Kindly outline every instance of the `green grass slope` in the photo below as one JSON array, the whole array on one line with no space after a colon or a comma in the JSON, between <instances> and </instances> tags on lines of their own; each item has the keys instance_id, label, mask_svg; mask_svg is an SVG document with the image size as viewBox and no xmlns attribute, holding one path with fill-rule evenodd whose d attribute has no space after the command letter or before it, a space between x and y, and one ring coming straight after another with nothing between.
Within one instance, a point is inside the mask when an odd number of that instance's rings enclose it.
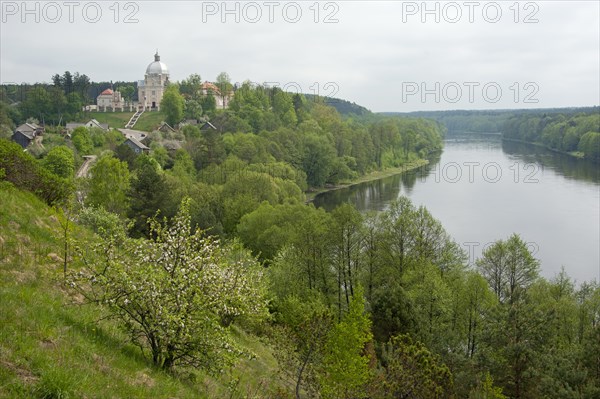
<instances>
[{"instance_id":1,"label":"green grass slope","mask_svg":"<svg viewBox=\"0 0 600 399\"><path fill-rule=\"evenodd\" d=\"M0 182L0 398L221 398L264 397L274 379L276 364L269 348L252 335L236 329L236 338L241 346L256 354L256 359L245 360L221 377L214 378L195 370L182 372L174 376L154 368L137 347L127 343L124 334L110 321L97 322L100 316L96 307L81 304L80 298L72 296L62 285L62 242L59 219L55 212L32 194L20 191L6 183ZM73 235L86 240L94 240L92 233L76 227Z\"/></svg>"},{"instance_id":2,"label":"green grass slope","mask_svg":"<svg viewBox=\"0 0 600 399\"><path fill-rule=\"evenodd\" d=\"M127 123L135 112L90 112L85 115L84 121L87 121L91 119L95 119L101 123L107 123L109 127L117 129L120 128L124 128ZM165 119L165 114L162 112L144 112L139 119L134 128L136 130L150 132L158 128Z\"/></svg>"}]
</instances>

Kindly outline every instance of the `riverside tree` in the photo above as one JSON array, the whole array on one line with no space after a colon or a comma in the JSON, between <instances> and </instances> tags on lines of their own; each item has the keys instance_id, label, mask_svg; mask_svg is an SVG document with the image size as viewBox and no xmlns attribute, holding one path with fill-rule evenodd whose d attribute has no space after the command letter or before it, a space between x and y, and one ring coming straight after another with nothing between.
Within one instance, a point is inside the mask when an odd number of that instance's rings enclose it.
<instances>
[{"instance_id":1,"label":"riverside tree","mask_svg":"<svg viewBox=\"0 0 600 399\"><path fill-rule=\"evenodd\" d=\"M531 295L532 286L539 282L539 261L535 259L519 235L513 234L506 240L499 240L483 252L482 258L477 260L477 266L497 297L497 304L488 317L489 329L482 343L493 351L494 355L489 357L490 368L495 371L499 381L506 389L507 394L514 398L540 397L540 386L536 382L536 372L541 371L537 367L549 342L547 335L554 310L544 309Z\"/></svg>"}]
</instances>

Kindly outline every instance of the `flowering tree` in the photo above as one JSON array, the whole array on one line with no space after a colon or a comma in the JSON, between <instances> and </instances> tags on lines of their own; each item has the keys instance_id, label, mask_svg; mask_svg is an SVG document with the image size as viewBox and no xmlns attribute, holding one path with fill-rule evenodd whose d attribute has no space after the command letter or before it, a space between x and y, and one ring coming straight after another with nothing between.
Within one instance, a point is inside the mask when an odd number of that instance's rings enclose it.
<instances>
[{"instance_id":1,"label":"flowering tree","mask_svg":"<svg viewBox=\"0 0 600 399\"><path fill-rule=\"evenodd\" d=\"M167 370L177 364L203 368L215 371L233 362L240 353L229 339L228 326L238 316L262 318L267 314L261 265L238 245L224 245L204 235L198 230L192 232L189 213L189 199L185 199L171 223L154 218L149 221L152 240L115 239L111 236L102 239L90 254L82 258L86 267L70 276L70 285L92 302L102 305L112 317L118 320L133 342L145 350L150 349L153 363Z\"/></svg>"}]
</instances>

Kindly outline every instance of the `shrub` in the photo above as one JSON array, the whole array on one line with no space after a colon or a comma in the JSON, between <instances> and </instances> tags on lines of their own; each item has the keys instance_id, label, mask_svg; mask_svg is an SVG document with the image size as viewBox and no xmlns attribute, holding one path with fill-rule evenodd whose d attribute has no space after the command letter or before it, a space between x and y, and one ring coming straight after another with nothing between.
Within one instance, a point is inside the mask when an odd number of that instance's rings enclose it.
<instances>
[{"instance_id":1,"label":"shrub","mask_svg":"<svg viewBox=\"0 0 600 399\"><path fill-rule=\"evenodd\" d=\"M74 191L74 185L72 181L67 179L62 178L44 169L31 155L27 153L17 144L0 138L0 170L4 170L4 176L0 178L10 182L17 187L34 193L50 205L55 205L63 203L67 201L69 197Z\"/></svg>"}]
</instances>

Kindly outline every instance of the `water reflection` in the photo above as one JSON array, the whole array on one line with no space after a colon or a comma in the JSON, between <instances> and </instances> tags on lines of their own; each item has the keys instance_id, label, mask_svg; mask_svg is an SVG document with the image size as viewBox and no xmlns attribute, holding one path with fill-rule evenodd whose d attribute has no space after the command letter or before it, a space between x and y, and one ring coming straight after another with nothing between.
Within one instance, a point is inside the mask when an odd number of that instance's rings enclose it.
<instances>
[{"instance_id":1,"label":"water reflection","mask_svg":"<svg viewBox=\"0 0 600 399\"><path fill-rule=\"evenodd\" d=\"M509 141L502 141L502 151L510 157L530 163L536 163L540 165L544 168L550 168L558 174L567 178L598 183L600 182L600 164L587 160L580 160L570 156L541 148L531 144Z\"/></svg>"},{"instance_id":2,"label":"water reflection","mask_svg":"<svg viewBox=\"0 0 600 399\"><path fill-rule=\"evenodd\" d=\"M449 135L445 142L445 147L458 147L462 150L472 151L491 150L500 150L510 159L523 165L530 164L537 164L543 172L546 167L565 178L594 183L600 183L600 164L591 161L582 160L526 143L507 141L503 141L498 134L455 134ZM423 167L406 173L359 184L346 188L323 193L317 196L314 201L315 206L322 207L328 211L345 202L353 203L360 211L376 210L380 211L385 209L388 204L400 195L411 196L414 187L417 182L425 182L432 171L439 167L441 154L434 154L429 159L430 163Z\"/></svg>"},{"instance_id":3,"label":"water reflection","mask_svg":"<svg viewBox=\"0 0 600 399\"><path fill-rule=\"evenodd\" d=\"M372 210L381 211L385 209L389 203L398 197L400 192L404 195L410 196L417 182L422 181L431 173L440 161L440 154L435 154L429 157L429 164L405 173L355 185L347 188L326 192L319 195L313 200L316 207L321 207L328 211L332 210L339 205L345 202L348 202L356 206L358 210L365 211Z\"/></svg>"}]
</instances>

